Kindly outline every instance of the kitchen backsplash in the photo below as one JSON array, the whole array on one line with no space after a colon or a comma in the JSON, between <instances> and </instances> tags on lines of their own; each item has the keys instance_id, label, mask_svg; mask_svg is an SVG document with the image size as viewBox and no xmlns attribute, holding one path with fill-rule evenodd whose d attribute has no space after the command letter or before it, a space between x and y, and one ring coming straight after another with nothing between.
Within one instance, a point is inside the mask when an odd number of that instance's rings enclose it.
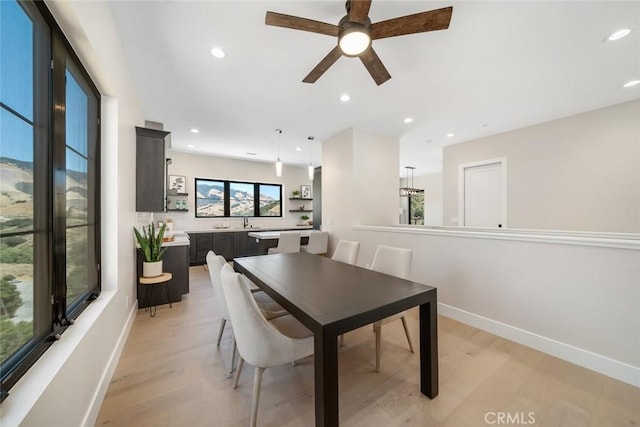
<instances>
[{"instance_id":1,"label":"kitchen backsplash","mask_svg":"<svg viewBox=\"0 0 640 427\"><path fill-rule=\"evenodd\" d=\"M156 221L171 219L173 222L173 230L204 230L222 227L239 228L243 227L243 217L227 218L217 218L213 219L195 218L192 212L171 212L167 213L137 213L137 225L140 226L149 223L151 220ZM260 218L248 217L249 225L255 227L283 227L296 226L300 221L299 215L292 213L283 218ZM307 215L312 216L309 212Z\"/></svg>"}]
</instances>

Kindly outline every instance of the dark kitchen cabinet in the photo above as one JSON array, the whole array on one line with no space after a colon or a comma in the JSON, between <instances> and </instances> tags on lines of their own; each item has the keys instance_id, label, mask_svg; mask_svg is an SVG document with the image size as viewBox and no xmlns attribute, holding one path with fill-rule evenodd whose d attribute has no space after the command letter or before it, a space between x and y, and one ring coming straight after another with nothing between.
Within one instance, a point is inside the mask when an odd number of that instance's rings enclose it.
<instances>
[{"instance_id":1,"label":"dark kitchen cabinet","mask_svg":"<svg viewBox=\"0 0 640 427\"><path fill-rule=\"evenodd\" d=\"M165 131L139 127L136 127L136 212L164 212L165 208L165 142L171 133Z\"/></svg>"},{"instance_id":2,"label":"dark kitchen cabinet","mask_svg":"<svg viewBox=\"0 0 640 427\"><path fill-rule=\"evenodd\" d=\"M234 257L254 256L258 254L258 245L256 239L248 236L248 231L242 232L234 232Z\"/></svg>"},{"instance_id":3,"label":"dark kitchen cabinet","mask_svg":"<svg viewBox=\"0 0 640 427\"><path fill-rule=\"evenodd\" d=\"M213 233L196 233L195 236L195 242L196 252L195 261L194 265L199 265L206 264L206 256L208 252L213 249ZM193 240L190 242L193 244Z\"/></svg>"},{"instance_id":4,"label":"dark kitchen cabinet","mask_svg":"<svg viewBox=\"0 0 640 427\"><path fill-rule=\"evenodd\" d=\"M172 280L168 283L169 295L171 303L181 301L182 295L189 294L189 245L173 246L168 247L163 256L163 271L172 273ZM156 288L153 293L153 304L150 304L147 295L149 285L141 285L137 283L138 308L145 308L151 305L162 305L168 303L164 290L160 288ZM142 270L143 256L137 250L137 277L142 277Z\"/></svg>"},{"instance_id":5,"label":"dark kitchen cabinet","mask_svg":"<svg viewBox=\"0 0 640 427\"><path fill-rule=\"evenodd\" d=\"M234 233L230 232L222 232L218 233L213 233L213 250L216 254L224 257L227 261L231 261L234 256Z\"/></svg>"}]
</instances>

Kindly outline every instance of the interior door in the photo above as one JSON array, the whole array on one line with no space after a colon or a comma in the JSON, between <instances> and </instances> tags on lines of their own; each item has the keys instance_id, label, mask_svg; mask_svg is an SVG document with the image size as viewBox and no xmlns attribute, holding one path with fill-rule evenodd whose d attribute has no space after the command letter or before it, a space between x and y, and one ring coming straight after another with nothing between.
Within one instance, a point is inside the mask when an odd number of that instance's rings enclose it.
<instances>
[{"instance_id":1,"label":"interior door","mask_svg":"<svg viewBox=\"0 0 640 427\"><path fill-rule=\"evenodd\" d=\"M499 161L497 162L464 167L464 192L463 225L469 227L478 227L501 228L506 226L506 200L503 163Z\"/></svg>"}]
</instances>

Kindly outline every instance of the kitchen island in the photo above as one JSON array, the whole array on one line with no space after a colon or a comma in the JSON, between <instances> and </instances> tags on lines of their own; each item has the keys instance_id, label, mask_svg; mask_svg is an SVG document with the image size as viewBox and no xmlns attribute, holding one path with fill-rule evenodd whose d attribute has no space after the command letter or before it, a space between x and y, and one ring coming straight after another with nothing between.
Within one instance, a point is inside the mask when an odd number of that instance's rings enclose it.
<instances>
[{"instance_id":1,"label":"kitchen island","mask_svg":"<svg viewBox=\"0 0 640 427\"><path fill-rule=\"evenodd\" d=\"M276 246L278 240L270 240L269 243L262 243L259 245L255 238L249 237L249 233L253 232L257 232L295 230L311 230L312 226L296 226L294 227L276 227L216 228L189 230L185 231L190 237L191 242L190 251L190 265L202 265L206 263L206 255L210 250L230 261L234 258L266 254L269 245Z\"/></svg>"}]
</instances>

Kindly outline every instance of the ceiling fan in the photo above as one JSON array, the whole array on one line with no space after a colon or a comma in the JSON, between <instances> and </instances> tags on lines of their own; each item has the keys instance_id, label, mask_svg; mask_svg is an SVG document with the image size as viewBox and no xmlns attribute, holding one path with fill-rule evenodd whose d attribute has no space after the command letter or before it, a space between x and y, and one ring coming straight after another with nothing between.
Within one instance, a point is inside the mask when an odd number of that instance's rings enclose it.
<instances>
[{"instance_id":1,"label":"ceiling fan","mask_svg":"<svg viewBox=\"0 0 640 427\"><path fill-rule=\"evenodd\" d=\"M266 25L288 28L312 32L337 37L338 44L302 81L306 83L314 83L343 55L349 57L359 57L378 86L392 78L370 44L372 40L424 32L447 29L450 23L453 7L449 7L400 17L378 22L372 24L368 16L372 0L346 0L346 8L347 14L335 25L309 19L268 11L265 18Z\"/></svg>"}]
</instances>

